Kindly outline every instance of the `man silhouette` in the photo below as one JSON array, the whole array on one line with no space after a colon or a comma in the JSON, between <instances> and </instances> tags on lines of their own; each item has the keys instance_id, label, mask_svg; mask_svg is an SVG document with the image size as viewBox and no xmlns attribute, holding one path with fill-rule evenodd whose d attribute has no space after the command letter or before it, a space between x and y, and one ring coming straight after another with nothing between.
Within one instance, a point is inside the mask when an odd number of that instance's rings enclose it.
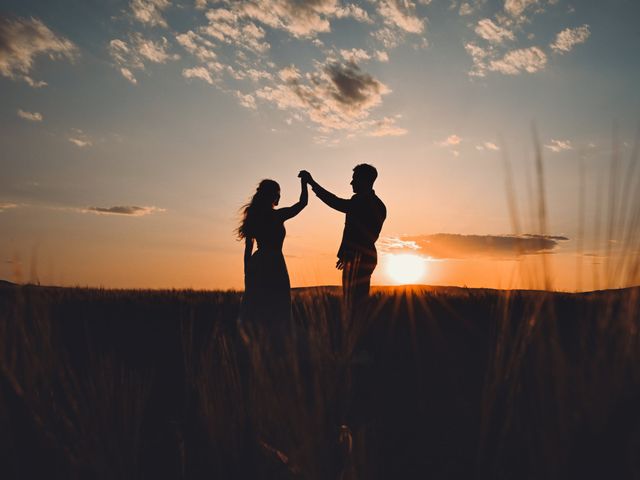
<instances>
[{"instance_id":1,"label":"man silhouette","mask_svg":"<svg viewBox=\"0 0 640 480\"><path fill-rule=\"evenodd\" d=\"M340 198L323 188L314 180L309 172L304 170L299 173L300 177L308 182L316 196L330 207L346 214L345 224L342 239L338 253L337 269L342 270L342 282L344 299L349 310L353 311L364 300L368 297L370 286L371 276L377 264L377 252L374 244L378 238L386 217L386 208L383 202L376 196L373 185L377 177L377 170L373 166L366 164L359 164L353 170L351 184L354 195L349 199Z\"/></svg>"}]
</instances>

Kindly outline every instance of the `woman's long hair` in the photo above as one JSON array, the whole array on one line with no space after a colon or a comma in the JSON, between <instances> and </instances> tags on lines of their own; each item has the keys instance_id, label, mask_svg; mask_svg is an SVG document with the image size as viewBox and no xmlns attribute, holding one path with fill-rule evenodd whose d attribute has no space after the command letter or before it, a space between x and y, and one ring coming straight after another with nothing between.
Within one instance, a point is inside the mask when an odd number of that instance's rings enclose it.
<instances>
[{"instance_id":1,"label":"woman's long hair","mask_svg":"<svg viewBox=\"0 0 640 480\"><path fill-rule=\"evenodd\" d=\"M241 208L241 221L239 226L236 231L239 239L251 238L255 238L257 232L260 228L260 225L273 206L278 198L280 190L279 184L273 180L267 179L263 179L259 184L254 195L249 202Z\"/></svg>"}]
</instances>

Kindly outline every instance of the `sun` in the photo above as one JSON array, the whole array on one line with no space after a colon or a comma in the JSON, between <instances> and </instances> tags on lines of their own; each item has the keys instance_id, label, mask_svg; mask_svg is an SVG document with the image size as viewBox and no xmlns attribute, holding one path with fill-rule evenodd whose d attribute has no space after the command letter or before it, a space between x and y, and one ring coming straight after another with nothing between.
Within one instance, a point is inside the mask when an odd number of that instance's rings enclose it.
<instances>
[{"instance_id":1,"label":"sun","mask_svg":"<svg viewBox=\"0 0 640 480\"><path fill-rule=\"evenodd\" d=\"M425 259L420 256L412 254L389 254L386 260L386 272L395 284L410 284L418 282L424 276L426 269Z\"/></svg>"}]
</instances>

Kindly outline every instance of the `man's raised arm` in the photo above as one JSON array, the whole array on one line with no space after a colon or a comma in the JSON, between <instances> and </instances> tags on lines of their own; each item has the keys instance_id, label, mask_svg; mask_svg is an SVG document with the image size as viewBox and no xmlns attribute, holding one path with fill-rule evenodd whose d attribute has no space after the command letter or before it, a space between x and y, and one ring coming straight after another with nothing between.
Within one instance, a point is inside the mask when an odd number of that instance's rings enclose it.
<instances>
[{"instance_id":1,"label":"man's raised arm","mask_svg":"<svg viewBox=\"0 0 640 480\"><path fill-rule=\"evenodd\" d=\"M309 184L317 197L330 207L343 213L347 213L350 200L341 198L328 191L321 186L314 180L309 172L303 169L298 175Z\"/></svg>"}]
</instances>

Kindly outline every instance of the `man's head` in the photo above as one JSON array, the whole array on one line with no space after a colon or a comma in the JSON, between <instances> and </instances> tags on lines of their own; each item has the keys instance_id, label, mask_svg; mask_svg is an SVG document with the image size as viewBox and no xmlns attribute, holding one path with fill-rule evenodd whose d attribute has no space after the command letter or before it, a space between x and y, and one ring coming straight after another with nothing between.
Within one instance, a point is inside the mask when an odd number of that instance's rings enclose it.
<instances>
[{"instance_id":1,"label":"man's head","mask_svg":"<svg viewBox=\"0 0 640 480\"><path fill-rule=\"evenodd\" d=\"M358 164L353 170L353 174L351 184L354 193L361 193L372 190L373 186L378 174L376 168L368 164Z\"/></svg>"}]
</instances>

